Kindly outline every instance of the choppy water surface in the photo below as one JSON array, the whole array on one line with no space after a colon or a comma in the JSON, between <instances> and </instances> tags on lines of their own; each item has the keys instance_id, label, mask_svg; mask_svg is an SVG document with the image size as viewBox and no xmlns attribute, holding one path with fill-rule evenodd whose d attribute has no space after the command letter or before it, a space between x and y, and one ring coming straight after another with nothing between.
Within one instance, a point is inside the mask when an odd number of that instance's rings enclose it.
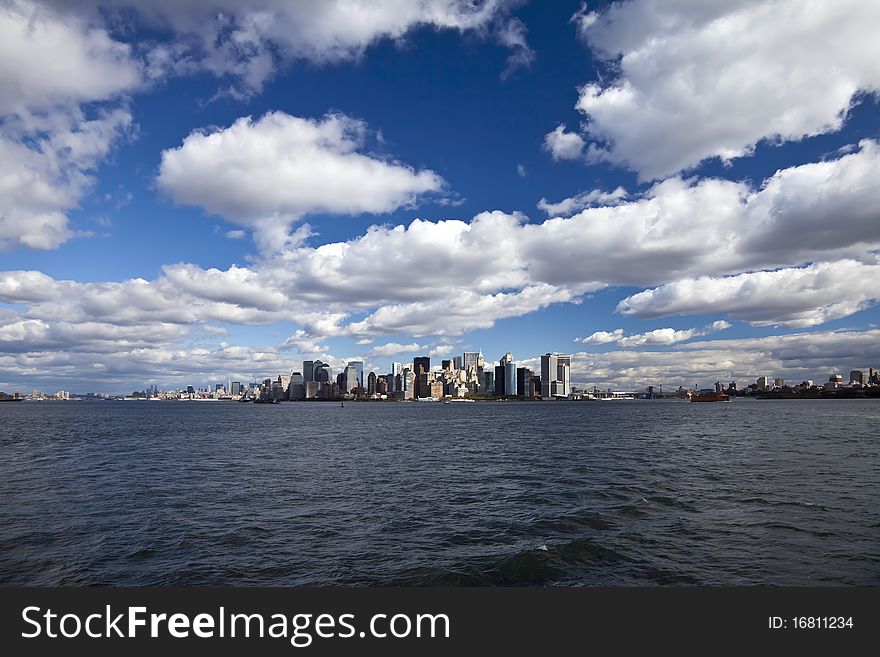
<instances>
[{"instance_id":1,"label":"choppy water surface","mask_svg":"<svg viewBox=\"0 0 880 657\"><path fill-rule=\"evenodd\" d=\"M880 400L738 401L733 403L629 402L430 404L420 403L290 403L275 405L180 402L61 402L0 404L0 583L19 585L175 585L208 584L263 585L585 585L880 584Z\"/></svg>"}]
</instances>

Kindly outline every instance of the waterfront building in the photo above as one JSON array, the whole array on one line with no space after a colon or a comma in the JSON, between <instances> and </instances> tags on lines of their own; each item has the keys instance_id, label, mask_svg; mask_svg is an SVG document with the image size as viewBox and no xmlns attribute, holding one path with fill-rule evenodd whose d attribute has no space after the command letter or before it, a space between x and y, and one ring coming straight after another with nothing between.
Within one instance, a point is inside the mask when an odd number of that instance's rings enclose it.
<instances>
[{"instance_id":1,"label":"waterfront building","mask_svg":"<svg viewBox=\"0 0 880 657\"><path fill-rule=\"evenodd\" d=\"M506 394L505 385L506 381L505 376L505 365L499 365L495 367L494 376L494 395L498 397L504 396Z\"/></svg>"},{"instance_id":2,"label":"waterfront building","mask_svg":"<svg viewBox=\"0 0 880 657\"><path fill-rule=\"evenodd\" d=\"M428 397L429 396L435 399L439 399L443 397L444 393L444 387L442 381L435 380L428 384L427 389L429 393Z\"/></svg>"},{"instance_id":3,"label":"waterfront building","mask_svg":"<svg viewBox=\"0 0 880 657\"><path fill-rule=\"evenodd\" d=\"M505 394L508 395L517 395L516 365L512 360L504 364Z\"/></svg>"},{"instance_id":4,"label":"waterfront building","mask_svg":"<svg viewBox=\"0 0 880 657\"><path fill-rule=\"evenodd\" d=\"M304 384L315 380L314 377L314 361L310 360L303 361L303 378Z\"/></svg>"},{"instance_id":5,"label":"waterfront building","mask_svg":"<svg viewBox=\"0 0 880 657\"><path fill-rule=\"evenodd\" d=\"M341 375L342 379L340 386L344 394L352 393L354 390L360 387L360 382L358 378L358 369L354 363L349 363L346 367Z\"/></svg>"},{"instance_id":6,"label":"waterfront building","mask_svg":"<svg viewBox=\"0 0 880 657\"><path fill-rule=\"evenodd\" d=\"M533 397L534 395L532 383L533 375L532 371L528 368L524 367L518 367L516 370L516 394L520 397Z\"/></svg>"},{"instance_id":7,"label":"waterfront building","mask_svg":"<svg viewBox=\"0 0 880 657\"><path fill-rule=\"evenodd\" d=\"M408 368L405 368L400 376L401 380L401 388L400 390L401 398L406 399L413 399L415 395L415 388L416 376L414 372Z\"/></svg>"},{"instance_id":8,"label":"waterfront building","mask_svg":"<svg viewBox=\"0 0 880 657\"><path fill-rule=\"evenodd\" d=\"M762 376L757 379L756 384L758 389L762 390L766 390L770 387L769 382L769 377L765 376Z\"/></svg>"},{"instance_id":9,"label":"waterfront building","mask_svg":"<svg viewBox=\"0 0 880 657\"><path fill-rule=\"evenodd\" d=\"M775 378L774 383L774 387L780 389L784 387L785 383L783 378Z\"/></svg>"},{"instance_id":10,"label":"waterfront building","mask_svg":"<svg viewBox=\"0 0 880 657\"><path fill-rule=\"evenodd\" d=\"M322 385L326 385L324 383L315 381L309 381L304 384L305 388L305 399L314 399L319 398Z\"/></svg>"},{"instance_id":11,"label":"waterfront building","mask_svg":"<svg viewBox=\"0 0 880 657\"><path fill-rule=\"evenodd\" d=\"M850 373L850 383L855 384L861 386L865 386L867 383L867 378L865 372L861 370L852 370Z\"/></svg>"},{"instance_id":12,"label":"waterfront building","mask_svg":"<svg viewBox=\"0 0 880 657\"><path fill-rule=\"evenodd\" d=\"M483 354L480 352L464 352L462 359L462 367L466 372L472 369L482 371L485 365Z\"/></svg>"},{"instance_id":13,"label":"waterfront building","mask_svg":"<svg viewBox=\"0 0 880 657\"><path fill-rule=\"evenodd\" d=\"M490 369L483 372L483 379L481 383L480 391L484 394L494 394L494 383L495 379L493 370Z\"/></svg>"},{"instance_id":14,"label":"waterfront building","mask_svg":"<svg viewBox=\"0 0 880 657\"><path fill-rule=\"evenodd\" d=\"M323 363L319 360L314 362L313 380L320 383L329 383L331 379L331 370L329 365Z\"/></svg>"},{"instance_id":15,"label":"waterfront building","mask_svg":"<svg viewBox=\"0 0 880 657\"><path fill-rule=\"evenodd\" d=\"M414 392L414 396L417 397L428 396L428 390L422 391L420 388L421 375L431 371L430 357L425 356L414 358L413 363L413 372L415 376L416 386Z\"/></svg>"},{"instance_id":16,"label":"waterfront building","mask_svg":"<svg viewBox=\"0 0 880 657\"><path fill-rule=\"evenodd\" d=\"M541 396L545 398L561 396L567 397L571 392L571 356L569 355L547 353L541 357Z\"/></svg>"},{"instance_id":17,"label":"waterfront building","mask_svg":"<svg viewBox=\"0 0 880 657\"><path fill-rule=\"evenodd\" d=\"M231 394L234 396L240 396L242 393L242 387L241 382L237 381L233 381L231 387Z\"/></svg>"},{"instance_id":18,"label":"waterfront building","mask_svg":"<svg viewBox=\"0 0 880 657\"><path fill-rule=\"evenodd\" d=\"M352 361L347 364L354 367L357 373L356 379L358 383L357 387L365 388L364 369L364 365L363 361Z\"/></svg>"},{"instance_id":19,"label":"waterfront building","mask_svg":"<svg viewBox=\"0 0 880 657\"><path fill-rule=\"evenodd\" d=\"M377 390L377 377L375 372L370 372L367 378L367 394L371 396L376 394Z\"/></svg>"}]
</instances>

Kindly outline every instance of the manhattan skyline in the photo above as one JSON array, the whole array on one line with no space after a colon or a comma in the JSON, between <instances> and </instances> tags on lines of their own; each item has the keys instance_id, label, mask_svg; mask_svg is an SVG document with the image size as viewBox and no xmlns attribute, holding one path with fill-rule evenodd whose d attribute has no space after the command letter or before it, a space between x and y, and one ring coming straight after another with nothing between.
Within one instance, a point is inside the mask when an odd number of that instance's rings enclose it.
<instances>
[{"instance_id":1,"label":"manhattan skyline","mask_svg":"<svg viewBox=\"0 0 880 657\"><path fill-rule=\"evenodd\" d=\"M648 384L683 385L776 376L798 382L880 364L880 187L880 48L871 27L880 21L880 6L854 1L817 5L747 0L693 7L636 0L613 3L430 0L370 3L358 13L345 3L285 3L269 0L186 2L12 0L0 3L0 160L0 390L119 390L275 375L304 360L320 360L338 371L354 360L370 373L425 355L435 362L478 350L494 363L507 352L535 370L545 352L571 354L572 384L629 389Z\"/></svg>"}]
</instances>

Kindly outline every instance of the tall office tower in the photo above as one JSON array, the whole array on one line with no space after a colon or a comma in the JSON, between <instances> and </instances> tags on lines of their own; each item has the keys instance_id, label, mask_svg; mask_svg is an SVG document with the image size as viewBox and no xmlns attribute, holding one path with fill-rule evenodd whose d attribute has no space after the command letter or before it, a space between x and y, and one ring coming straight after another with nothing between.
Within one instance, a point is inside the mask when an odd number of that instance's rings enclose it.
<instances>
[{"instance_id":1,"label":"tall office tower","mask_svg":"<svg viewBox=\"0 0 880 657\"><path fill-rule=\"evenodd\" d=\"M513 358L511 353L507 352L499 361L499 364L502 365L502 366L513 362Z\"/></svg>"},{"instance_id":2,"label":"tall office tower","mask_svg":"<svg viewBox=\"0 0 880 657\"><path fill-rule=\"evenodd\" d=\"M784 379L782 378L776 378L774 381L774 387L782 389L785 385Z\"/></svg>"},{"instance_id":3,"label":"tall office tower","mask_svg":"<svg viewBox=\"0 0 880 657\"><path fill-rule=\"evenodd\" d=\"M235 381L232 382L231 393L233 396L238 396L242 394L242 389L241 382Z\"/></svg>"},{"instance_id":4,"label":"tall office tower","mask_svg":"<svg viewBox=\"0 0 880 657\"><path fill-rule=\"evenodd\" d=\"M401 381L401 391L404 399L412 399L415 395L415 388L416 376L414 372L408 368L404 368L402 374L400 375Z\"/></svg>"},{"instance_id":5,"label":"tall office tower","mask_svg":"<svg viewBox=\"0 0 880 657\"><path fill-rule=\"evenodd\" d=\"M318 360L314 362L313 380L317 382L324 383L330 382L331 372L329 365L325 364Z\"/></svg>"},{"instance_id":6,"label":"tall office tower","mask_svg":"<svg viewBox=\"0 0 880 657\"><path fill-rule=\"evenodd\" d=\"M863 386L865 386L867 382L867 378L864 371L860 370L852 370L850 373L850 382Z\"/></svg>"},{"instance_id":7,"label":"tall office tower","mask_svg":"<svg viewBox=\"0 0 880 657\"><path fill-rule=\"evenodd\" d=\"M566 355L556 354L557 364L557 379L561 385L561 393L563 396L567 396L571 394L571 355Z\"/></svg>"},{"instance_id":8,"label":"tall office tower","mask_svg":"<svg viewBox=\"0 0 880 657\"><path fill-rule=\"evenodd\" d=\"M481 381L480 390L483 394L494 394L494 371L488 370L483 372L483 381Z\"/></svg>"},{"instance_id":9,"label":"tall office tower","mask_svg":"<svg viewBox=\"0 0 880 657\"><path fill-rule=\"evenodd\" d=\"M403 370L402 364L399 362L392 362L392 366L391 373L392 375L397 376L401 374Z\"/></svg>"},{"instance_id":10,"label":"tall office tower","mask_svg":"<svg viewBox=\"0 0 880 657\"><path fill-rule=\"evenodd\" d=\"M523 367L518 367L516 370L516 392L517 396L526 397L534 397L534 392L532 384L533 374L529 368Z\"/></svg>"},{"instance_id":11,"label":"tall office tower","mask_svg":"<svg viewBox=\"0 0 880 657\"><path fill-rule=\"evenodd\" d=\"M548 353L541 356L541 397L548 398L551 396L552 382L555 381L558 375L558 365L557 356L553 354Z\"/></svg>"},{"instance_id":12,"label":"tall office tower","mask_svg":"<svg viewBox=\"0 0 880 657\"><path fill-rule=\"evenodd\" d=\"M504 365L504 374L505 382L504 386L506 395L517 395L516 376L516 366L514 362L509 362Z\"/></svg>"},{"instance_id":13,"label":"tall office tower","mask_svg":"<svg viewBox=\"0 0 880 657\"><path fill-rule=\"evenodd\" d=\"M413 358L413 372L415 376L415 384L414 397L419 398L417 397L429 396L428 390L423 392L420 388L420 378L423 373L430 372L430 358L425 356Z\"/></svg>"},{"instance_id":14,"label":"tall office tower","mask_svg":"<svg viewBox=\"0 0 880 657\"><path fill-rule=\"evenodd\" d=\"M377 390L377 377L375 372L370 372L367 378L367 392L370 396L376 394Z\"/></svg>"},{"instance_id":15,"label":"tall office tower","mask_svg":"<svg viewBox=\"0 0 880 657\"><path fill-rule=\"evenodd\" d=\"M494 392L495 396L503 396L506 394L505 385L506 381L505 374L505 365L499 365L495 367L494 376Z\"/></svg>"},{"instance_id":16,"label":"tall office tower","mask_svg":"<svg viewBox=\"0 0 880 657\"><path fill-rule=\"evenodd\" d=\"M304 384L315 380L314 377L314 361L308 360L303 362L303 378Z\"/></svg>"},{"instance_id":17,"label":"tall office tower","mask_svg":"<svg viewBox=\"0 0 880 657\"><path fill-rule=\"evenodd\" d=\"M421 373L416 380L417 397L432 397L432 388L434 381L434 375L429 371ZM442 395L442 387L441 389L441 397Z\"/></svg>"},{"instance_id":18,"label":"tall office tower","mask_svg":"<svg viewBox=\"0 0 880 657\"><path fill-rule=\"evenodd\" d=\"M464 352L462 360L462 369L467 370L471 368L471 367L476 368L483 365L477 362L482 359L482 354L479 352Z\"/></svg>"},{"instance_id":19,"label":"tall office tower","mask_svg":"<svg viewBox=\"0 0 880 657\"><path fill-rule=\"evenodd\" d=\"M343 379L341 383L344 393L350 393L361 385L358 378L358 369L354 363L349 363L346 367L342 374Z\"/></svg>"},{"instance_id":20,"label":"tall office tower","mask_svg":"<svg viewBox=\"0 0 880 657\"><path fill-rule=\"evenodd\" d=\"M458 370L459 370L463 369L462 364L463 366L462 357L460 356L454 356L452 360L453 360L453 369Z\"/></svg>"},{"instance_id":21,"label":"tall office tower","mask_svg":"<svg viewBox=\"0 0 880 657\"><path fill-rule=\"evenodd\" d=\"M357 375L358 387L365 387L364 372L364 365L363 361L350 361L347 365L352 366L356 369Z\"/></svg>"},{"instance_id":22,"label":"tall office tower","mask_svg":"<svg viewBox=\"0 0 880 657\"><path fill-rule=\"evenodd\" d=\"M441 368L443 371L447 371L452 369L452 361L450 360L442 360L441 363Z\"/></svg>"},{"instance_id":23,"label":"tall office tower","mask_svg":"<svg viewBox=\"0 0 880 657\"><path fill-rule=\"evenodd\" d=\"M766 376L762 376L757 379L756 384L759 389L765 390L769 388L769 378Z\"/></svg>"}]
</instances>

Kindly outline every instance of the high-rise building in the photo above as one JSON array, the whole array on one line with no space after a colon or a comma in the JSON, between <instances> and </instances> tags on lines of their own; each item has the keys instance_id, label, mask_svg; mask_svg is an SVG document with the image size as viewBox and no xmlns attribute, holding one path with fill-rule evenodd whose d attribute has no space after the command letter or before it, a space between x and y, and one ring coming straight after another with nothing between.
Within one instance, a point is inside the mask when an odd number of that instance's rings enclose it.
<instances>
[{"instance_id":1,"label":"high-rise building","mask_svg":"<svg viewBox=\"0 0 880 657\"><path fill-rule=\"evenodd\" d=\"M541 357L541 396L545 398L557 396L568 396L571 392L571 356L569 355L547 353Z\"/></svg>"},{"instance_id":2,"label":"high-rise building","mask_svg":"<svg viewBox=\"0 0 880 657\"><path fill-rule=\"evenodd\" d=\"M505 365L499 365L494 368L494 395L500 397L506 395L505 383L506 385L505 369Z\"/></svg>"},{"instance_id":3,"label":"high-rise building","mask_svg":"<svg viewBox=\"0 0 880 657\"><path fill-rule=\"evenodd\" d=\"M377 390L377 377L375 372L370 372L367 378L367 394L372 395L376 394Z\"/></svg>"},{"instance_id":4,"label":"high-rise building","mask_svg":"<svg viewBox=\"0 0 880 657\"><path fill-rule=\"evenodd\" d=\"M414 372L408 368L404 368L400 376L401 380L401 388L400 393L403 399L413 399L415 395L415 388L416 376Z\"/></svg>"},{"instance_id":5,"label":"high-rise building","mask_svg":"<svg viewBox=\"0 0 880 657\"><path fill-rule=\"evenodd\" d=\"M422 391L420 388L421 375L427 372L430 372L430 358L426 356L413 358L413 372L415 376L415 385L414 396L417 397L429 396L428 391Z\"/></svg>"},{"instance_id":6,"label":"high-rise building","mask_svg":"<svg viewBox=\"0 0 880 657\"><path fill-rule=\"evenodd\" d=\"M532 387L533 372L528 368L524 367L518 367L516 370L516 395L522 397L532 397L534 394Z\"/></svg>"},{"instance_id":7,"label":"high-rise building","mask_svg":"<svg viewBox=\"0 0 880 657\"><path fill-rule=\"evenodd\" d=\"M443 371L447 371L452 369L452 360L442 360L441 363L441 368Z\"/></svg>"},{"instance_id":8,"label":"high-rise building","mask_svg":"<svg viewBox=\"0 0 880 657\"><path fill-rule=\"evenodd\" d=\"M242 393L242 387L241 382L235 381L231 385L231 394L234 396L240 396Z\"/></svg>"},{"instance_id":9,"label":"high-rise building","mask_svg":"<svg viewBox=\"0 0 880 657\"><path fill-rule=\"evenodd\" d=\"M762 390L766 390L770 387L769 382L769 377L765 376L762 376L757 378L756 384L758 389Z\"/></svg>"},{"instance_id":10,"label":"high-rise building","mask_svg":"<svg viewBox=\"0 0 880 657\"><path fill-rule=\"evenodd\" d=\"M315 380L314 377L314 361L310 360L303 361L303 378L304 384Z\"/></svg>"},{"instance_id":11,"label":"high-rise building","mask_svg":"<svg viewBox=\"0 0 880 657\"><path fill-rule=\"evenodd\" d=\"M364 369L364 365L363 361L350 361L348 365L352 366L356 369L357 375L358 387L365 388Z\"/></svg>"},{"instance_id":12,"label":"high-rise building","mask_svg":"<svg viewBox=\"0 0 880 657\"><path fill-rule=\"evenodd\" d=\"M556 380L558 367L557 364L557 356L549 353L541 356L541 373L542 389L541 396L548 399L551 395L551 385L552 381Z\"/></svg>"},{"instance_id":13,"label":"high-rise building","mask_svg":"<svg viewBox=\"0 0 880 657\"><path fill-rule=\"evenodd\" d=\"M350 393L361 386L358 377L358 370L354 363L349 363L343 371L341 385L343 389L343 393L346 394Z\"/></svg>"},{"instance_id":14,"label":"high-rise building","mask_svg":"<svg viewBox=\"0 0 880 657\"><path fill-rule=\"evenodd\" d=\"M322 363L320 360L314 361L313 380L320 383L328 383L331 379L331 370L329 365Z\"/></svg>"},{"instance_id":15,"label":"high-rise building","mask_svg":"<svg viewBox=\"0 0 880 657\"><path fill-rule=\"evenodd\" d=\"M503 356L502 356L498 363L501 365L505 365L508 363L512 363L513 361L512 353L508 352Z\"/></svg>"},{"instance_id":16,"label":"high-rise building","mask_svg":"<svg viewBox=\"0 0 880 657\"><path fill-rule=\"evenodd\" d=\"M775 378L774 383L774 387L780 389L784 387L785 383L783 378Z\"/></svg>"},{"instance_id":17,"label":"high-rise building","mask_svg":"<svg viewBox=\"0 0 880 657\"><path fill-rule=\"evenodd\" d=\"M459 370L463 369L462 365L463 365L462 357L460 356L454 356L453 359L453 369L458 370Z\"/></svg>"},{"instance_id":18,"label":"high-rise building","mask_svg":"<svg viewBox=\"0 0 880 657\"><path fill-rule=\"evenodd\" d=\"M495 389L494 386L495 376L493 370L490 369L483 372L483 380L481 383L480 391L484 394L494 394Z\"/></svg>"},{"instance_id":19,"label":"high-rise building","mask_svg":"<svg viewBox=\"0 0 880 657\"><path fill-rule=\"evenodd\" d=\"M511 396L517 394L516 367L515 363L511 361L504 364L505 394Z\"/></svg>"},{"instance_id":20,"label":"high-rise building","mask_svg":"<svg viewBox=\"0 0 880 657\"><path fill-rule=\"evenodd\" d=\"M462 360L462 369L468 370L470 368L482 368L484 365L482 352L464 352Z\"/></svg>"},{"instance_id":21,"label":"high-rise building","mask_svg":"<svg viewBox=\"0 0 880 657\"><path fill-rule=\"evenodd\" d=\"M571 393L571 356L559 354L557 357L557 379L561 384L561 392L562 396L569 396Z\"/></svg>"},{"instance_id":22,"label":"high-rise building","mask_svg":"<svg viewBox=\"0 0 880 657\"><path fill-rule=\"evenodd\" d=\"M850 373L850 383L859 385L864 386L867 384L867 378L864 371L860 370L852 370Z\"/></svg>"}]
</instances>

